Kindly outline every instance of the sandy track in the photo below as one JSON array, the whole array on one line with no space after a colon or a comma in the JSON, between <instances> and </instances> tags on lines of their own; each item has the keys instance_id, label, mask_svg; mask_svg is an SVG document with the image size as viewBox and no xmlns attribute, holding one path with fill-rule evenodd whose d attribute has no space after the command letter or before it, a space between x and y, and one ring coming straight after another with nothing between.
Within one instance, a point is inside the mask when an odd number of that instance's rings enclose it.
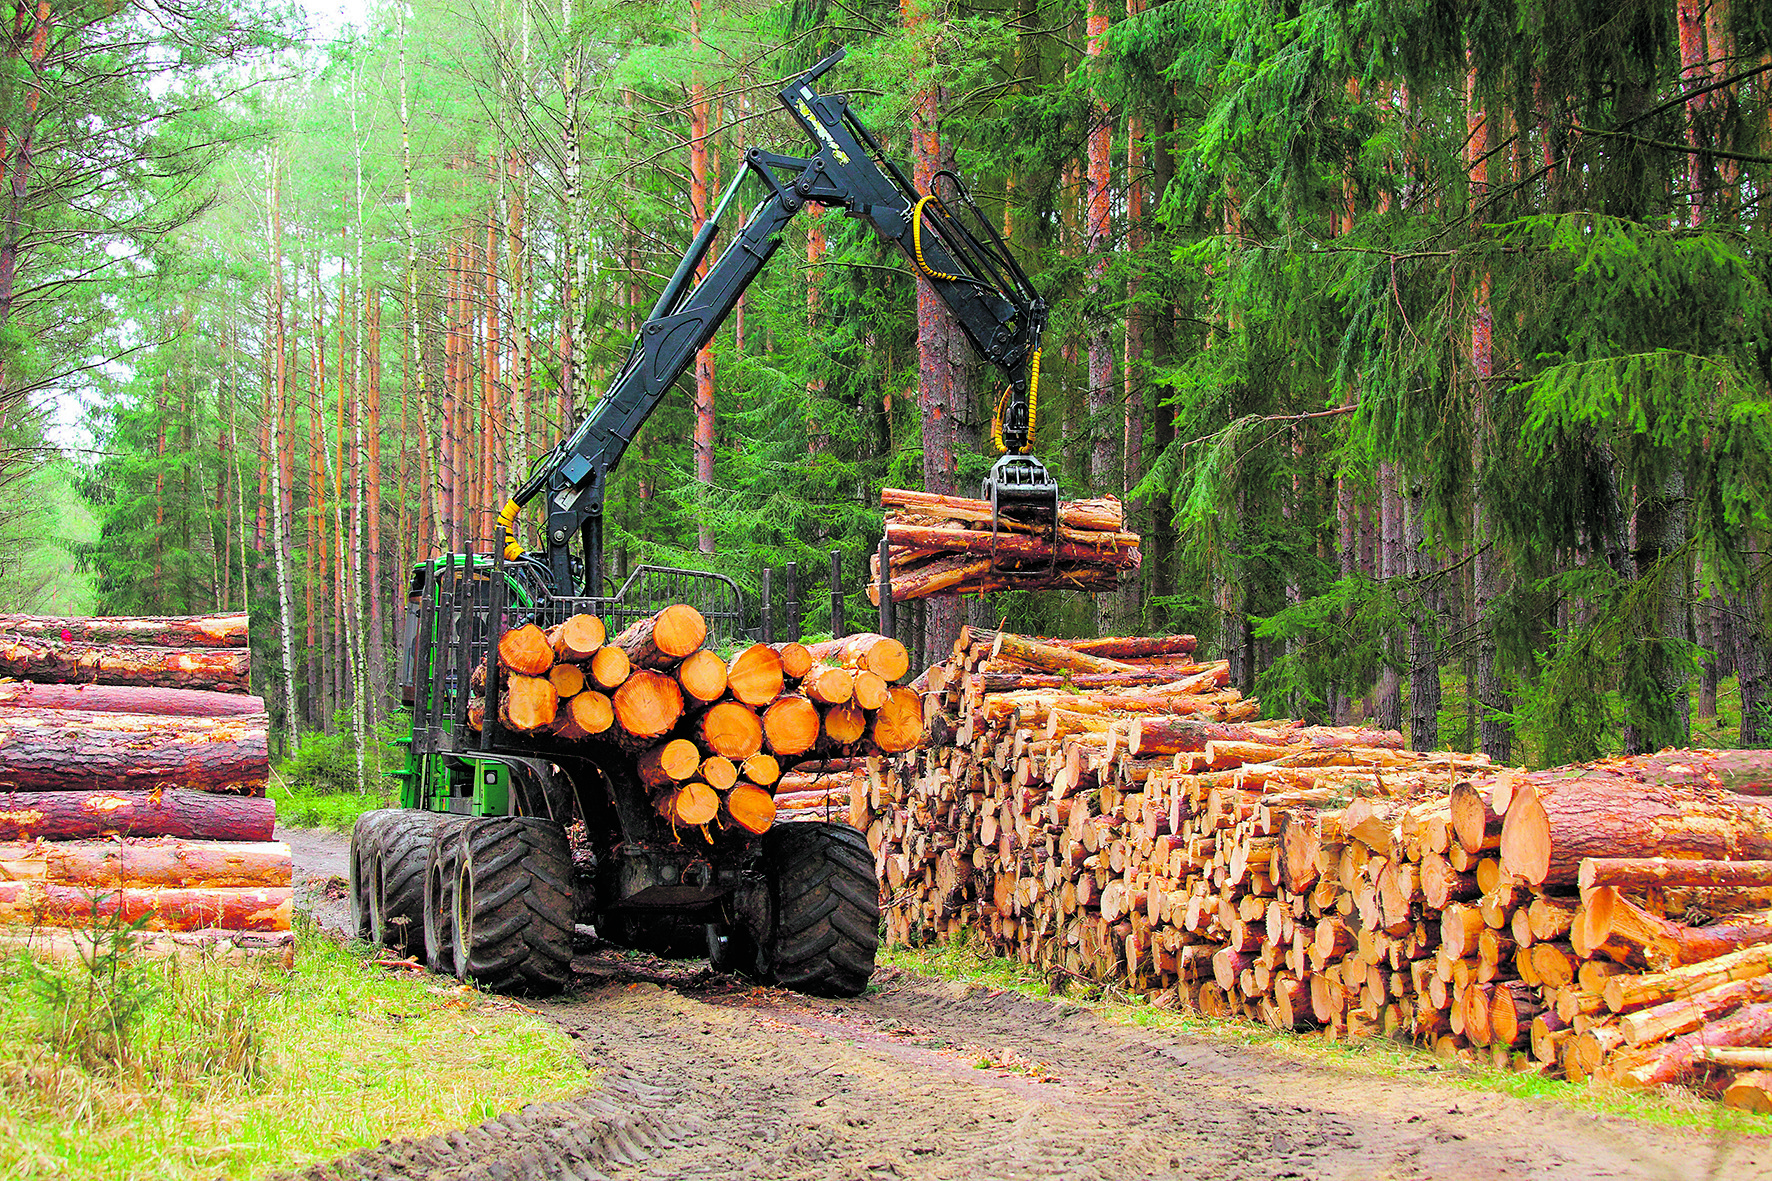
<instances>
[{"instance_id":1,"label":"sandy track","mask_svg":"<svg viewBox=\"0 0 1772 1181\"><path fill-rule=\"evenodd\" d=\"M1371 1078L1166 1032L1111 1026L1084 1009L881 970L869 995L849 1001L818 1000L742 984L695 969L609 953L579 958L579 991L540 1008L576 1040L599 1085L577 1101L534 1106L451 1136L395 1142L301 1172L305 1178L611 1178L925 1179L1178 1178L1246 1181L1271 1178L1648 1179L1772 1179L1772 1144L1761 1138L1673 1131L1465 1090L1426 1072L1397 1079Z\"/></svg>"}]
</instances>

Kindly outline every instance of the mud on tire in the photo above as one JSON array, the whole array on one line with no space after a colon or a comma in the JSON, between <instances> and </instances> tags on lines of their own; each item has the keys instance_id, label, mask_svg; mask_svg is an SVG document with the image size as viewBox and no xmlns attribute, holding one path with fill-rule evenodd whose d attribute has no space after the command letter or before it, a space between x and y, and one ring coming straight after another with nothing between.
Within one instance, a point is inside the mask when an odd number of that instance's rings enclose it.
<instances>
[{"instance_id":1,"label":"mud on tire","mask_svg":"<svg viewBox=\"0 0 1772 1181\"><path fill-rule=\"evenodd\" d=\"M449 975L456 974L453 928L453 896L460 865L458 844L462 829L472 821L472 817L448 816L437 826L432 836L425 860L423 891L423 949L425 963L432 971Z\"/></svg>"},{"instance_id":2,"label":"mud on tire","mask_svg":"<svg viewBox=\"0 0 1772 1181\"><path fill-rule=\"evenodd\" d=\"M539 995L559 992L570 976L574 914L573 869L564 830L556 823L527 816L477 819L461 830L456 842L460 862L451 910L457 974L493 991Z\"/></svg>"},{"instance_id":3,"label":"mud on tire","mask_svg":"<svg viewBox=\"0 0 1772 1181\"><path fill-rule=\"evenodd\" d=\"M775 826L764 838L764 851L772 886L775 920L763 953L770 978L782 986L817 995L854 996L864 991L873 969L878 942L878 889L873 856L862 833L842 825L807 822Z\"/></svg>"},{"instance_id":4,"label":"mud on tire","mask_svg":"<svg viewBox=\"0 0 1772 1181\"><path fill-rule=\"evenodd\" d=\"M380 851L382 834L391 821L406 814L411 810L395 808L368 811L359 816L354 825L349 848L349 933L356 939L369 939L372 933L372 910L370 893L373 886L375 862Z\"/></svg>"}]
</instances>

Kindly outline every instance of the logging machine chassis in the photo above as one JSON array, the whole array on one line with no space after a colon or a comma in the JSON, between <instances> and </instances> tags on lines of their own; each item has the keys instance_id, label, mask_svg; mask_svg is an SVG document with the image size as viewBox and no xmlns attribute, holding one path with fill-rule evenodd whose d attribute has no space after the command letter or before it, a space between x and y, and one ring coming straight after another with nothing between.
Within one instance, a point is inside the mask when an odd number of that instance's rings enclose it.
<instances>
[{"instance_id":1,"label":"logging machine chassis","mask_svg":"<svg viewBox=\"0 0 1772 1181\"><path fill-rule=\"evenodd\" d=\"M754 148L681 258L618 372L583 423L541 460L498 515L500 542L491 554L455 553L416 566L405 605L399 679L413 717L398 807L365 815L351 844L351 901L355 931L497 990L553 992L567 983L575 923L594 924L599 937L667 952L703 951L717 964L802 990L851 995L865 988L877 941L877 885L871 852L855 830L827 823L784 823L757 839L735 829L681 837L654 812L635 772L633 753L608 742L508 733L498 722L495 674L473 678L504 630L530 621L548 627L580 611L600 615L612 633L672 602L689 602L709 621L709 644L748 642L742 596L732 580L705 572L642 566L618 588L605 583L602 519L608 478L640 427L714 334L779 247L784 227L809 204L841 208L897 244L951 311L968 339L1008 380L994 414L993 436L1003 452L981 489L993 507L1049 527L1056 553L1059 486L1032 450L1037 409L1040 344L1048 308L958 176L943 170L921 194L851 111L845 95L817 93L813 85L843 58L840 50L782 89L779 101L810 137L815 155L795 158ZM745 180L760 181L764 196L699 282L695 277ZM541 550L525 551L515 540L516 517L539 495L545 507ZM481 699L483 723L478 733L466 721L473 698Z\"/></svg>"}]
</instances>

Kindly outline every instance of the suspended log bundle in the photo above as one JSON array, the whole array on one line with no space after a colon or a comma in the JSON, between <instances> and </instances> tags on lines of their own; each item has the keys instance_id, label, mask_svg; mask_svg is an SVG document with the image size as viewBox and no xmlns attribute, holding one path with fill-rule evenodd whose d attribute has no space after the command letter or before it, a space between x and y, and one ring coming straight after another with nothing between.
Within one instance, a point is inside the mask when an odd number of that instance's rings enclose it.
<instances>
[{"instance_id":1,"label":"suspended log bundle","mask_svg":"<svg viewBox=\"0 0 1772 1181\"><path fill-rule=\"evenodd\" d=\"M990 502L898 489L882 490L891 595L898 602L939 594L987 593L1003 589L1066 588L1092 590L1114 589L1123 573L1138 570L1141 560L1140 535L1126 530L1121 502L1111 497L1060 503L1056 541L1050 527L1010 513L994 522ZM874 554L868 595L879 605L880 555Z\"/></svg>"},{"instance_id":2,"label":"suspended log bundle","mask_svg":"<svg viewBox=\"0 0 1772 1181\"><path fill-rule=\"evenodd\" d=\"M1108 982L1166 1004L1344 1039L1408 1037L1449 1057L1624 1085L1679 1083L1757 1103L1758 1082L1741 1078L1772 1060L1717 1061L1717 1053L1772 1052L1772 856L1762 852L1764 801L1674 769L1661 784L1645 768L1694 766L1683 751L1636 762L1532 772L1493 767L1480 755L1404 750L1398 734L1259 719L1255 705L1224 686L1220 666L1127 639L1096 649L966 629L950 659L927 673L930 741L884 769L846 772L853 816L876 852L888 938L901 944L945 940L966 932L1062 981ZM777 787L779 812L841 810L840 787L791 773ZM1130 665L1107 671L1066 664L1069 652ZM1516 845L1529 851L1523 872L1509 871ZM1161 659L1167 682L1138 679Z\"/></svg>"},{"instance_id":3,"label":"suspended log bundle","mask_svg":"<svg viewBox=\"0 0 1772 1181\"><path fill-rule=\"evenodd\" d=\"M272 842L275 807L264 795L268 772L268 719L262 699L251 695L245 615L119 619L0 616L0 675L28 678L0 683L0 928L0 941L30 946L49 954L72 954L104 930L139 922L155 954L274 955L287 962L293 946L290 936L291 861L287 846Z\"/></svg>"},{"instance_id":4,"label":"suspended log bundle","mask_svg":"<svg viewBox=\"0 0 1772 1181\"><path fill-rule=\"evenodd\" d=\"M800 798L777 800L803 790L788 771L798 765L842 768L842 778L825 785L840 815L849 813L852 785L867 764L914 749L923 739L924 704L916 690L894 684L910 670L905 646L887 637L865 633L816 644L757 644L720 654L703 646L708 629L696 608L674 603L608 641L602 622L585 614L546 630L529 623L507 630L497 640L499 721L509 735L612 743L631 759L650 806L679 840L726 831L759 836L779 820L809 818ZM469 702L469 722L483 728L483 700ZM485 688L483 669L475 685Z\"/></svg>"}]
</instances>

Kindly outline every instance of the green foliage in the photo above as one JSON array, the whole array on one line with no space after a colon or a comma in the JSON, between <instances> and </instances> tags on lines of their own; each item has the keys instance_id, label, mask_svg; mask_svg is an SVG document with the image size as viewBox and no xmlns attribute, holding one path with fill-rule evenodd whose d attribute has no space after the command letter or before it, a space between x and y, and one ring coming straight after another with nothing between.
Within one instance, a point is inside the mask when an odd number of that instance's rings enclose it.
<instances>
[{"instance_id":1,"label":"green foliage","mask_svg":"<svg viewBox=\"0 0 1772 1181\"><path fill-rule=\"evenodd\" d=\"M274 767L275 778L293 798L347 794L357 797L357 766L354 740L348 732L349 719L342 710L334 720L335 732L306 731L302 734L294 750ZM367 745L370 783L385 788L387 773L404 765L405 755L397 740L410 734L411 719L408 713L400 710L377 722L372 739Z\"/></svg>"}]
</instances>

